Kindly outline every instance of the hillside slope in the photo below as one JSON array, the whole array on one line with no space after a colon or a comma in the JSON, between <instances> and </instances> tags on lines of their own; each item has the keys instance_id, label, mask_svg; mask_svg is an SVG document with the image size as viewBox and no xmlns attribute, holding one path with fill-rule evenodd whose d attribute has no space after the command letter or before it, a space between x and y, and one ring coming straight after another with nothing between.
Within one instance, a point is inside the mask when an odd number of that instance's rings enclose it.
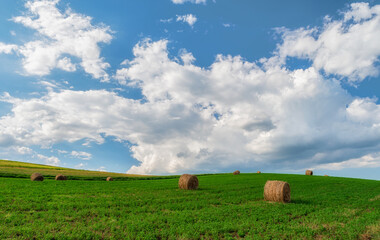
<instances>
[{"instance_id":1,"label":"hillside slope","mask_svg":"<svg viewBox=\"0 0 380 240\"><path fill-rule=\"evenodd\" d=\"M178 178L134 181L56 181L49 179L42 182L33 182L28 179L0 177L0 239L240 239L376 239L380 239L380 181L331 177L265 173L263 174L242 174L238 175L226 174L199 176L199 189L192 191L178 189ZM287 181L291 188L291 202L287 204L267 202L263 200L263 189L267 180L276 180Z\"/></svg>"},{"instance_id":2,"label":"hillside slope","mask_svg":"<svg viewBox=\"0 0 380 240\"><path fill-rule=\"evenodd\" d=\"M127 174L96 171L80 170L53 166L37 164L21 162L5 160L0 160L0 177L8 177L29 178L31 174L37 172L42 174L47 178L52 178L58 174L62 174L67 176L71 179L79 179L104 178L110 176L116 178L142 177L148 177L143 175L137 175Z\"/></svg>"}]
</instances>

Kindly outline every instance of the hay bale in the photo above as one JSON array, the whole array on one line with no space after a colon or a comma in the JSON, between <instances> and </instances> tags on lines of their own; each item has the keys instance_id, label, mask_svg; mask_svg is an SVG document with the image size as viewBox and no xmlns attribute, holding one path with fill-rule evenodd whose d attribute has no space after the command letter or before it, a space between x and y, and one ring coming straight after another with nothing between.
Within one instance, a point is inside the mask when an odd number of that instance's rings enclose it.
<instances>
[{"instance_id":1,"label":"hay bale","mask_svg":"<svg viewBox=\"0 0 380 240\"><path fill-rule=\"evenodd\" d=\"M233 175L239 175L241 173L239 172L241 171L237 170L233 172Z\"/></svg>"},{"instance_id":2,"label":"hay bale","mask_svg":"<svg viewBox=\"0 0 380 240\"><path fill-rule=\"evenodd\" d=\"M306 170L305 174L308 175L313 175L313 171L311 170Z\"/></svg>"},{"instance_id":3,"label":"hay bale","mask_svg":"<svg viewBox=\"0 0 380 240\"><path fill-rule=\"evenodd\" d=\"M111 177L107 177L106 181L113 181L113 178Z\"/></svg>"},{"instance_id":4,"label":"hay bale","mask_svg":"<svg viewBox=\"0 0 380 240\"><path fill-rule=\"evenodd\" d=\"M257 171L258 174L262 172L261 171Z\"/></svg>"},{"instance_id":5,"label":"hay bale","mask_svg":"<svg viewBox=\"0 0 380 240\"><path fill-rule=\"evenodd\" d=\"M272 181L268 180L265 185L264 188L264 199L268 201L281 202L286 203L290 202L291 199L290 194L290 186L287 182L279 181Z\"/></svg>"},{"instance_id":6,"label":"hay bale","mask_svg":"<svg viewBox=\"0 0 380 240\"><path fill-rule=\"evenodd\" d=\"M180 189L191 190L196 190L198 187L199 183L198 178L194 175L186 174L184 174L180 177L178 185Z\"/></svg>"},{"instance_id":7,"label":"hay bale","mask_svg":"<svg viewBox=\"0 0 380 240\"><path fill-rule=\"evenodd\" d=\"M67 177L61 174L60 174L56 176L55 179L56 180L67 180Z\"/></svg>"},{"instance_id":8,"label":"hay bale","mask_svg":"<svg viewBox=\"0 0 380 240\"><path fill-rule=\"evenodd\" d=\"M45 178L41 175L43 174L37 173L33 173L31 176L31 181L43 181L44 179Z\"/></svg>"},{"instance_id":9,"label":"hay bale","mask_svg":"<svg viewBox=\"0 0 380 240\"><path fill-rule=\"evenodd\" d=\"M327 176L329 175L325 175L323 176Z\"/></svg>"}]
</instances>

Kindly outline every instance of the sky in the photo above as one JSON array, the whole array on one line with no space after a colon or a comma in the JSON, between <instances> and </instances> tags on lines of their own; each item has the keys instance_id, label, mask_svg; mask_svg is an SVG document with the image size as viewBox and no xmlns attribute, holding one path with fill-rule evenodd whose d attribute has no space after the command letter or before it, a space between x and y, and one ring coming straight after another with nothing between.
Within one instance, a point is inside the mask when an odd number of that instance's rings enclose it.
<instances>
[{"instance_id":1,"label":"sky","mask_svg":"<svg viewBox=\"0 0 380 240\"><path fill-rule=\"evenodd\" d=\"M104 1L34 0L1 0L0 5L0 158L81 169L140 174L218 173L239 170L243 172L263 172L303 174L306 169L313 169L315 174L380 180L380 43L380 1L358 2L354 1L302 0L281 1L221 0L125 0Z\"/></svg>"}]
</instances>

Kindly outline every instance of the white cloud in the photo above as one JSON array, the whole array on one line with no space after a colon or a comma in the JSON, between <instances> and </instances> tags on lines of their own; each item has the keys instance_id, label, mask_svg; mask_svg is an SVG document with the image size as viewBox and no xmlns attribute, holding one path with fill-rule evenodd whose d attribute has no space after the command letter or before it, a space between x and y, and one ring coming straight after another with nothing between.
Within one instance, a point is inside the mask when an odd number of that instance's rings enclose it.
<instances>
[{"instance_id":1,"label":"white cloud","mask_svg":"<svg viewBox=\"0 0 380 240\"><path fill-rule=\"evenodd\" d=\"M380 27L376 21L376 6L366 9L364 5L353 7L345 13L341 32L329 29L333 26L338 26L339 21L328 22L321 32L317 29L283 30L284 41L273 58L260 59L259 63L246 61L240 57L218 55L211 66L204 68L194 65L195 59L192 54L183 50L177 58L170 58L166 39L154 42L148 39L137 44L133 50L134 57L125 61L114 77L123 85L140 88L144 98L140 100L127 99L107 90L74 91L70 90L50 91L40 98L22 99L12 97L6 92L0 99L13 105L12 112L0 118L0 146L51 146L57 143L83 141L87 144L93 143L102 144L109 135L119 141L130 141L132 156L141 163L129 169L128 173L177 173L197 171L214 172L239 168L259 168L265 166L276 168L300 168L314 166L334 168L356 166L378 166L378 150L380 146L380 105L373 99L352 97L341 87L340 82L319 71L346 76L350 71L356 78L351 81L359 80L376 72L376 60L379 54L373 44L374 35ZM346 45L361 44L361 52L354 48L352 54L366 61L373 71L360 64L349 66L344 63L333 71L329 61L343 53ZM352 33L352 27L366 34L367 45L348 39L334 50L329 44L331 40L330 33L338 39ZM314 62L309 68L289 70L283 60L287 57L307 58ZM318 61L318 56L327 51L329 58L321 65ZM374 26L373 32L367 29L369 22ZM365 13L369 9L372 15Z\"/></svg>"},{"instance_id":2,"label":"white cloud","mask_svg":"<svg viewBox=\"0 0 380 240\"><path fill-rule=\"evenodd\" d=\"M28 147L16 145L14 145L10 147L10 150L18 155L29 155L29 159L30 158L38 159L38 163L46 164L51 165L57 166L60 164L60 160L57 157L53 156L47 156L39 153ZM0 144L0 148L5 147ZM42 159L42 163L41 161Z\"/></svg>"},{"instance_id":3,"label":"white cloud","mask_svg":"<svg viewBox=\"0 0 380 240\"><path fill-rule=\"evenodd\" d=\"M183 4L187 2L197 4L206 4L207 0L173 0L171 1L175 4Z\"/></svg>"},{"instance_id":4,"label":"white cloud","mask_svg":"<svg viewBox=\"0 0 380 240\"><path fill-rule=\"evenodd\" d=\"M219 55L214 63L208 68L201 68L193 64L194 58L190 53L182 51L180 56L186 56L183 64L168 57L167 40L153 42L146 40L135 46L133 52L135 57L125 62L126 66L118 70L115 76L122 84L140 88L144 96L144 100L133 100L119 96L115 93L104 90L79 91L63 90L59 92L48 92L43 98L23 99L13 98L6 94L3 99L13 104L12 113L0 119L0 136L6 137L1 144L5 145L9 144L50 146L63 141L73 142L83 140L100 144L105 141L104 136L113 136L119 141L129 141L134 145L131 149L133 156L141 164L132 167L128 173L178 173L202 169L209 172L240 167L252 168L269 165L273 167L283 167L296 166L300 168L335 162L342 162L355 156L360 157L372 153L380 144L380 107L371 99L354 98L342 89L338 81L324 78L315 68L289 70L279 65L269 65L264 62L263 67L238 57Z\"/></svg>"},{"instance_id":5,"label":"white cloud","mask_svg":"<svg viewBox=\"0 0 380 240\"><path fill-rule=\"evenodd\" d=\"M57 64L57 68L59 68L65 71L72 72L76 71L76 65L71 62L70 58L65 57L63 58L59 60L58 60Z\"/></svg>"},{"instance_id":6,"label":"white cloud","mask_svg":"<svg viewBox=\"0 0 380 240\"><path fill-rule=\"evenodd\" d=\"M380 167L380 153L378 152L379 153L368 154L363 156L359 158L350 159L345 161L333 163L322 164L315 167L315 169L339 170L346 168L373 168Z\"/></svg>"},{"instance_id":7,"label":"white cloud","mask_svg":"<svg viewBox=\"0 0 380 240\"><path fill-rule=\"evenodd\" d=\"M188 14L184 15L177 15L176 21L179 22L183 22L189 24L192 28L193 26L197 21L197 17L192 14Z\"/></svg>"},{"instance_id":8,"label":"white cloud","mask_svg":"<svg viewBox=\"0 0 380 240\"><path fill-rule=\"evenodd\" d=\"M185 49L182 49L180 52L180 57L182 61L184 64L185 65L189 65L191 64L196 60L192 53L187 52Z\"/></svg>"},{"instance_id":9,"label":"white cloud","mask_svg":"<svg viewBox=\"0 0 380 240\"><path fill-rule=\"evenodd\" d=\"M74 168L82 168L82 169L88 164L81 163L79 164L74 166Z\"/></svg>"},{"instance_id":10,"label":"white cloud","mask_svg":"<svg viewBox=\"0 0 380 240\"><path fill-rule=\"evenodd\" d=\"M56 157L53 156L49 157L41 154L37 154L36 157L44 161L45 164L49 165L58 166L60 164L60 160Z\"/></svg>"},{"instance_id":11,"label":"white cloud","mask_svg":"<svg viewBox=\"0 0 380 240\"><path fill-rule=\"evenodd\" d=\"M22 147L18 146L14 148L16 149L16 151L20 154L25 155L29 154L33 154L34 152L33 150L27 147Z\"/></svg>"},{"instance_id":12,"label":"white cloud","mask_svg":"<svg viewBox=\"0 0 380 240\"><path fill-rule=\"evenodd\" d=\"M103 172L107 171L105 166L102 166L97 169L96 170L96 171L100 171Z\"/></svg>"},{"instance_id":13,"label":"white cloud","mask_svg":"<svg viewBox=\"0 0 380 240\"><path fill-rule=\"evenodd\" d=\"M91 18L74 12L69 8L62 12L57 8L59 0L35 0L33 1L27 1L25 5L27 11L24 15L12 18L12 20L34 30L38 33L36 40L28 42L21 46L0 44L0 52L9 53L16 50L23 57L22 62L26 74L43 76L49 74L53 68L58 68L67 71L72 72L76 70L76 65L71 62L73 57L80 59L79 65L89 74L93 77L104 81L108 81L109 77L105 70L110 66L100 55L99 43L108 43L112 40L111 31L108 26L103 25L95 26L91 24Z\"/></svg>"},{"instance_id":14,"label":"white cloud","mask_svg":"<svg viewBox=\"0 0 380 240\"><path fill-rule=\"evenodd\" d=\"M226 28L234 27L236 25L228 23L223 23L222 25Z\"/></svg>"},{"instance_id":15,"label":"white cloud","mask_svg":"<svg viewBox=\"0 0 380 240\"><path fill-rule=\"evenodd\" d=\"M0 55L1 53L8 54L9 54L17 50L18 48L18 46L13 44L5 44L1 42L0 43Z\"/></svg>"},{"instance_id":16,"label":"white cloud","mask_svg":"<svg viewBox=\"0 0 380 240\"><path fill-rule=\"evenodd\" d=\"M92 158L92 154L90 153L85 152L81 151L80 152L76 151L72 151L70 155L76 158L79 158L85 160L90 160Z\"/></svg>"},{"instance_id":17,"label":"white cloud","mask_svg":"<svg viewBox=\"0 0 380 240\"><path fill-rule=\"evenodd\" d=\"M368 3L353 3L348 11L344 12L344 19L332 21L329 17L321 29L316 28L308 29L301 28L293 31L285 29L281 29L283 36L284 42L278 46L278 55L283 58L290 57L297 57L311 60L314 67L319 70L323 70L328 74L336 74L347 78L353 83L358 82L369 76L378 76L379 72L377 65L379 61L380 49L378 42L380 38L380 5L370 7Z\"/></svg>"},{"instance_id":18,"label":"white cloud","mask_svg":"<svg viewBox=\"0 0 380 240\"><path fill-rule=\"evenodd\" d=\"M168 18L170 19L160 19L160 22L165 23L169 23L173 21L173 18Z\"/></svg>"}]
</instances>

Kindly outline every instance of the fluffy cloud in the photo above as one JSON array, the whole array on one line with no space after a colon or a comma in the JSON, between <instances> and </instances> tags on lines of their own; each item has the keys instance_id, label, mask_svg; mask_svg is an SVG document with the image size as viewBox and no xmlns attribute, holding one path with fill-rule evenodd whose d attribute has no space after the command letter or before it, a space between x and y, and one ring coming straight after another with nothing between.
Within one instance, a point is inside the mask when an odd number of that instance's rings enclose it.
<instances>
[{"instance_id":1,"label":"fluffy cloud","mask_svg":"<svg viewBox=\"0 0 380 240\"><path fill-rule=\"evenodd\" d=\"M189 24L192 28L193 26L196 22L197 21L197 17L191 14L187 14L185 15L177 15L176 21L179 22L183 22Z\"/></svg>"},{"instance_id":2,"label":"fluffy cloud","mask_svg":"<svg viewBox=\"0 0 380 240\"><path fill-rule=\"evenodd\" d=\"M33 154L34 152L31 148L25 147L15 147L15 149L18 153L22 155Z\"/></svg>"},{"instance_id":3,"label":"fluffy cloud","mask_svg":"<svg viewBox=\"0 0 380 240\"><path fill-rule=\"evenodd\" d=\"M175 4L183 4L187 2L191 3L200 4L206 4L207 0L173 0L171 1Z\"/></svg>"},{"instance_id":4,"label":"fluffy cloud","mask_svg":"<svg viewBox=\"0 0 380 240\"><path fill-rule=\"evenodd\" d=\"M323 164L319 165L314 168L318 169L337 170L340 170L346 168L373 168L380 167L380 154L379 152L371 154L365 155L359 158L351 159L345 161L333 163Z\"/></svg>"},{"instance_id":5,"label":"fluffy cloud","mask_svg":"<svg viewBox=\"0 0 380 240\"><path fill-rule=\"evenodd\" d=\"M180 173L186 171L220 171L244 166L248 168L263 167L268 165L280 167L294 166L298 168L345 161L354 157L360 158L373 152L380 146L380 106L372 99L354 98L342 89L338 81L326 78L315 68L290 70L280 65L267 64L271 59L263 60L261 66L238 57L219 55L214 63L208 68L202 68L193 64L194 58L189 52L182 51L178 59L168 58L167 40L154 42L146 40L133 47L134 58L124 62L125 67L117 71L115 78L119 80L120 84L141 89L144 99L139 100L127 99L107 90L74 91L70 90L50 91L43 98L19 99L4 95L3 100L13 104L12 114L0 118L0 134L4 139L0 144L36 145L49 146L62 141L74 142L82 139L91 143L103 144L105 136L112 136L118 141L127 141L133 144L131 148L133 156L141 164L132 167L128 173Z\"/></svg>"},{"instance_id":6,"label":"fluffy cloud","mask_svg":"<svg viewBox=\"0 0 380 240\"><path fill-rule=\"evenodd\" d=\"M85 152L81 151L80 152L76 151L73 151L69 154L73 157L78 158L85 160L90 160L92 158L92 154L90 153Z\"/></svg>"},{"instance_id":7,"label":"fluffy cloud","mask_svg":"<svg viewBox=\"0 0 380 240\"><path fill-rule=\"evenodd\" d=\"M343 19L333 21L327 17L324 26L320 29L317 28L307 29L302 28L295 30L280 29L283 35L283 42L278 48L278 53L282 58L291 57L295 57L309 59L316 69L325 71L328 74L334 74L346 77L353 83L360 81L369 76L377 76L379 73L377 65L379 61L380 49L378 42L380 38L380 5L370 7L368 3L352 3L348 11L344 12Z\"/></svg>"},{"instance_id":8,"label":"fluffy cloud","mask_svg":"<svg viewBox=\"0 0 380 240\"><path fill-rule=\"evenodd\" d=\"M70 8L62 12L57 8L59 0L36 0L32 1L27 1L25 5L27 11L24 15L12 18L12 20L38 32L37 40L27 42L23 45L19 46L0 43L0 52L9 53L12 51L16 51L23 56L22 62L26 74L43 76L49 74L53 68L57 68L71 72L77 69L76 63L72 63L71 56L80 59L79 65L89 74L93 77L104 81L108 81L109 77L105 70L110 66L100 55L99 43L108 43L112 40L111 32L108 26L103 25L95 26L91 24L91 18L74 12Z\"/></svg>"},{"instance_id":9,"label":"fluffy cloud","mask_svg":"<svg viewBox=\"0 0 380 240\"><path fill-rule=\"evenodd\" d=\"M60 160L56 157L54 156L50 156L50 157L36 152L32 149L28 147L22 146L12 146L11 149L14 152L20 155L28 155L32 158L40 160L38 161L42 160L42 162L48 165L52 165L57 166L60 164ZM2 147L1 144L0 147Z\"/></svg>"},{"instance_id":10,"label":"fluffy cloud","mask_svg":"<svg viewBox=\"0 0 380 240\"><path fill-rule=\"evenodd\" d=\"M53 156L49 157L41 154L37 154L36 157L39 159L44 161L45 163L45 164L49 165L58 166L60 164L60 160L56 157Z\"/></svg>"},{"instance_id":11,"label":"fluffy cloud","mask_svg":"<svg viewBox=\"0 0 380 240\"><path fill-rule=\"evenodd\" d=\"M0 54L2 53L9 54L17 50L18 48L18 46L13 44L5 44L0 42Z\"/></svg>"},{"instance_id":12,"label":"fluffy cloud","mask_svg":"<svg viewBox=\"0 0 380 240\"><path fill-rule=\"evenodd\" d=\"M140 89L143 95L140 100L129 99L107 90L74 91L52 88L43 97L27 99L15 98L5 93L0 99L12 105L12 112L0 118L0 147L19 146L19 151L28 152L29 146L49 147L64 141L70 142L85 141L87 145L104 143L106 137L112 136L116 141L127 141L131 143L132 156L141 163L129 169L129 173L153 174L178 173L202 170L206 172L229 170L238 168L253 169L269 166L273 169L286 168L298 169L311 166L337 168L356 166L378 166L378 149L380 145L380 108L375 99L351 97L341 86L339 81L328 75L337 74L355 81L377 74L377 60L380 54L374 41L380 28L376 5L371 8L365 4L353 4L340 21L327 21L322 30L312 29L283 30L283 43L279 45L273 57L255 62L249 62L238 56L218 55L214 63L205 68L194 65L195 57L184 49L177 58L170 58L166 39L154 42L148 39L137 44L133 50L134 57L123 62L122 68L118 69L114 77L121 85ZM290 69L285 66L287 57L306 58L313 63L306 69ZM75 70L69 58L62 58L62 69ZM36 155L42 160L59 163L57 158ZM84 153L72 151L71 156L90 157ZM363 39L357 38L355 31L362 33ZM356 58L361 59L360 63L355 64ZM334 48L334 41L341 43ZM340 66L335 63L342 60Z\"/></svg>"}]
</instances>

